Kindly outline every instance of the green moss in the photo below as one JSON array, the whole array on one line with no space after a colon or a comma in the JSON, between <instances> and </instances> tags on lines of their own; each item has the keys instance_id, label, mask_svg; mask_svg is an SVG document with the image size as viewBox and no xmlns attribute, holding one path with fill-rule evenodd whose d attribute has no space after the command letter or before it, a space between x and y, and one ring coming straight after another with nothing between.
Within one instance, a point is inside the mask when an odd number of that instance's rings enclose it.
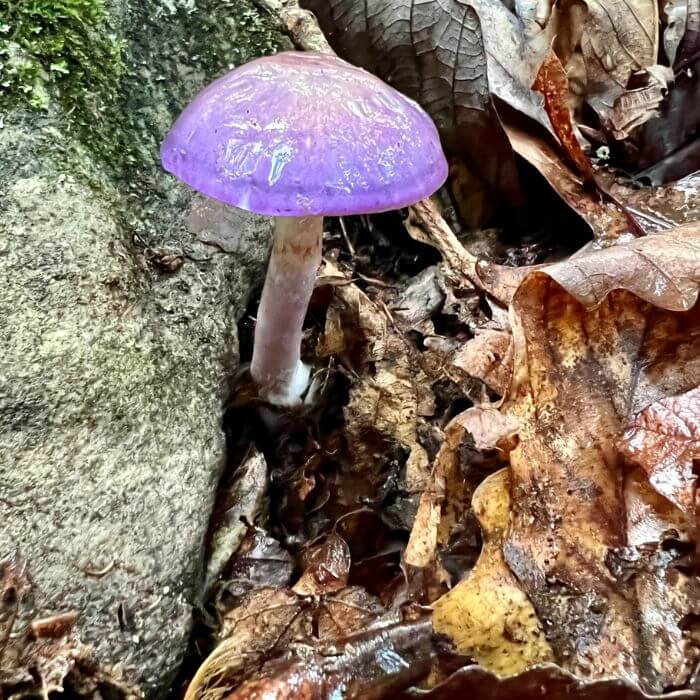
<instances>
[{"instance_id":1,"label":"green moss","mask_svg":"<svg viewBox=\"0 0 700 700\"><path fill-rule=\"evenodd\" d=\"M239 64L280 48L281 36L254 7L252 0L141 0L127 3L123 0L0 0L0 114L16 107L28 107L39 113L48 108L51 113L57 112L60 137L52 136L43 140L45 147L60 156L54 160L58 167L76 175L114 200L124 198L142 203L146 219L150 214L150 198L158 198L162 190L163 174L159 164L159 144L178 113L207 82Z\"/></svg>"},{"instance_id":2,"label":"green moss","mask_svg":"<svg viewBox=\"0 0 700 700\"><path fill-rule=\"evenodd\" d=\"M0 0L0 104L6 109L18 103L36 109L46 109L52 97L58 99L66 110L78 110L87 117L96 113L105 102L115 98L124 69L121 57L123 45L109 30L103 0Z\"/></svg>"}]
</instances>

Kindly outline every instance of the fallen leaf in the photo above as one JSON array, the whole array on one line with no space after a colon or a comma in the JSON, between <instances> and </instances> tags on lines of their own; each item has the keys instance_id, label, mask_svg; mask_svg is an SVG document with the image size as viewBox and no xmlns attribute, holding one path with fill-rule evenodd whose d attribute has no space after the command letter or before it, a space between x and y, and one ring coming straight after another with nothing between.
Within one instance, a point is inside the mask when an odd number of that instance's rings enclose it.
<instances>
[{"instance_id":1,"label":"fallen leaf","mask_svg":"<svg viewBox=\"0 0 700 700\"><path fill-rule=\"evenodd\" d=\"M673 83L659 109L659 116L646 122L626 141L621 144L625 149L626 168L636 171L636 177L648 179L652 184L661 184L679 179L700 169L700 140L696 139L700 120L700 102L696 98L698 91L698 73L700 69L700 47L696 47L696 53L677 66Z\"/></svg>"},{"instance_id":2,"label":"fallen leaf","mask_svg":"<svg viewBox=\"0 0 700 700\"><path fill-rule=\"evenodd\" d=\"M594 177L593 169L576 136L572 122L569 106L569 86L567 73L557 55L550 49L545 55L536 77L533 88L544 95L545 107L555 133L571 163L576 167L584 182L592 181Z\"/></svg>"},{"instance_id":3,"label":"fallen leaf","mask_svg":"<svg viewBox=\"0 0 700 700\"><path fill-rule=\"evenodd\" d=\"M210 590L241 543L248 529L247 523L254 522L258 513L264 509L264 500L267 495L268 468L264 455L251 447L235 471L230 483L221 483L217 496L217 501L212 518L212 529L209 558L208 556L205 589Z\"/></svg>"},{"instance_id":4,"label":"fallen leaf","mask_svg":"<svg viewBox=\"0 0 700 700\"><path fill-rule=\"evenodd\" d=\"M466 250L442 216L435 202L430 199L426 199L409 208L409 215L404 223L407 231L413 239L431 246L438 250L449 269L455 272L460 278L463 286L473 286L472 282L479 282L478 278L475 273L477 258Z\"/></svg>"},{"instance_id":5,"label":"fallen leaf","mask_svg":"<svg viewBox=\"0 0 700 700\"><path fill-rule=\"evenodd\" d=\"M241 683L245 677L259 668L263 661L276 651L284 649L286 645L294 641L310 638L312 634L311 616L305 614L303 602L297 595L285 588L264 587L250 592L237 607L227 613L224 617L220 633L222 640L200 666L189 685L185 696L186 700L207 700L221 697Z\"/></svg>"},{"instance_id":6,"label":"fallen leaf","mask_svg":"<svg viewBox=\"0 0 700 700\"><path fill-rule=\"evenodd\" d=\"M393 440L408 450L406 466L405 487L408 492L420 492L428 474L428 456L418 438L417 428L422 405L433 400L420 363L417 350L409 343L393 321L387 308L374 303L353 283L333 287L334 296L326 315L326 324L319 351L321 355L332 353L340 356L347 355L356 358L353 364L364 373L364 367L371 362L374 370L370 376L359 376L351 390L350 401L345 409L347 438L356 471L367 470L377 465L386 446L385 440ZM327 261L326 270L331 267Z\"/></svg>"},{"instance_id":7,"label":"fallen leaf","mask_svg":"<svg viewBox=\"0 0 700 700\"><path fill-rule=\"evenodd\" d=\"M268 700L291 700L299 698L389 698L427 675L432 661L431 627L428 620L411 623L400 623L335 641L331 649L324 653L323 648L300 659L280 660L268 663L259 678L248 681L229 696L227 700L248 700L252 698L264 698Z\"/></svg>"},{"instance_id":8,"label":"fallen leaf","mask_svg":"<svg viewBox=\"0 0 700 700\"><path fill-rule=\"evenodd\" d=\"M530 273L521 283L512 299L515 369L506 411L521 422L518 447L510 453L512 474L512 520L504 551L506 560L534 604L558 663L582 677L612 676L628 680L648 692L659 692L687 676L687 655L680 664L657 649L650 654L646 640L659 632L648 622L664 612L657 597L642 596L631 581L614 580L607 561L609 553L626 545L626 515L622 477L615 445L622 428L634 414L652 402L686 391L700 384L700 305L695 305L700 285L696 228L690 227L674 236L659 236L636 242L626 252L622 246ZM658 582L666 569L652 567L650 575ZM678 602L690 608L689 599Z\"/></svg>"},{"instance_id":9,"label":"fallen leaf","mask_svg":"<svg viewBox=\"0 0 700 700\"><path fill-rule=\"evenodd\" d=\"M544 697L548 700L650 700L650 696L629 683L619 679L592 680L579 678L549 663L515 676L500 678L476 665L462 667L429 691L412 689L398 696L397 700L461 700L472 697L487 700L540 700ZM697 700L697 690L674 691L663 696L669 700Z\"/></svg>"},{"instance_id":10,"label":"fallen leaf","mask_svg":"<svg viewBox=\"0 0 700 700\"><path fill-rule=\"evenodd\" d=\"M664 13L666 17L666 25L663 35L664 50L671 66L688 59L700 50L700 0L670 0L664 4Z\"/></svg>"},{"instance_id":11,"label":"fallen leaf","mask_svg":"<svg viewBox=\"0 0 700 700\"><path fill-rule=\"evenodd\" d=\"M490 330L484 330L461 346L451 359L452 364L486 383L489 387L503 397L509 385L512 372L512 337L509 332Z\"/></svg>"},{"instance_id":12,"label":"fallen leaf","mask_svg":"<svg viewBox=\"0 0 700 700\"><path fill-rule=\"evenodd\" d=\"M633 423L622 436L621 451L628 457L642 466L647 474L651 485L660 493L685 512L694 512L696 505L696 476L693 469L693 461L700 458L700 388L696 388L684 394L667 398L650 405L635 417Z\"/></svg>"},{"instance_id":13,"label":"fallen leaf","mask_svg":"<svg viewBox=\"0 0 700 700\"><path fill-rule=\"evenodd\" d=\"M599 195L585 185L584 179L567 166L559 154L555 144L548 138L523 129L512 124L507 124L506 130L514 150L540 173L553 189L570 208L580 216L599 240L614 240L630 232L630 225L624 213L615 205L609 201L603 201Z\"/></svg>"},{"instance_id":14,"label":"fallen leaf","mask_svg":"<svg viewBox=\"0 0 700 700\"><path fill-rule=\"evenodd\" d=\"M580 40L587 73L587 100L600 115L606 115L612 107L614 99L626 89L630 77L634 72L656 63L658 47L658 8L655 0L633 0L623 3L612 0L585 0L589 13Z\"/></svg>"},{"instance_id":15,"label":"fallen leaf","mask_svg":"<svg viewBox=\"0 0 700 700\"><path fill-rule=\"evenodd\" d=\"M669 83L673 81L674 75L672 70L664 66L655 65L639 72L637 82L644 83L641 86L626 90L615 98L611 112L608 116L609 121L604 125L612 134L615 139L622 140L627 138L642 125L652 119L660 116L661 105L669 90Z\"/></svg>"},{"instance_id":16,"label":"fallen leaf","mask_svg":"<svg viewBox=\"0 0 700 700\"><path fill-rule=\"evenodd\" d=\"M351 561L350 552L346 542L336 534L332 533L327 537L323 543L315 547L305 556L304 571L301 577L293 587L292 590L299 595L321 595L342 590L347 584Z\"/></svg>"},{"instance_id":17,"label":"fallen leaf","mask_svg":"<svg viewBox=\"0 0 700 700\"><path fill-rule=\"evenodd\" d=\"M237 600L253 589L271 586L287 587L293 572L293 562L290 554L282 548L278 541L259 528L249 526L238 549L226 568L224 572L221 592L231 596Z\"/></svg>"},{"instance_id":18,"label":"fallen leaf","mask_svg":"<svg viewBox=\"0 0 700 700\"><path fill-rule=\"evenodd\" d=\"M541 271L567 290L576 300L588 307L600 304L612 290L623 289L656 306L670 310L683 311L693 308L698 298L698 280L700 276L700 225L686 224L668 233L645 237L626 244L577 255L560 263L535 267L510 268L484 263L479 264L478 272L482 285L504 303L511 301L523 279L535 272Z\"/></svg>"},{"instance_id":19,"label":"fallen leaf","mask_svg":"<svg viewBox=\"0 0 700 700\"><path fill-rule=\"evenodd\" d=\"M497 450L509 443L517 428L517 422L489 406L480 406L467 409L453 418L444 431L444 438L434 462L428 483L422 494L413 527L404 554L405 563L420 570L435 567L438 547L446 547L454 531L463 521L477 483L464 477L469 467L469 460L474 457L473 453L485 450Z\"/></svg>"},{"instance_id":20,"label":"fallen leaf","mask_svg":"<svg viewBox=\"0 0 700 700\"><path fill-rule=\"evenodd\" d=\"M500 676L517 674L536 664L552 660L552 653L534 609L504 560L501 548L509 522L510 503L508 471L504 469L486 478L475 491L472 501L472 507L483 530L484 544L480 557L471 573L454 588L433 604L433 624L436 632L447 635L454 641L458 653L473 659L486 669Z\"/></svg>"}]
</instances>

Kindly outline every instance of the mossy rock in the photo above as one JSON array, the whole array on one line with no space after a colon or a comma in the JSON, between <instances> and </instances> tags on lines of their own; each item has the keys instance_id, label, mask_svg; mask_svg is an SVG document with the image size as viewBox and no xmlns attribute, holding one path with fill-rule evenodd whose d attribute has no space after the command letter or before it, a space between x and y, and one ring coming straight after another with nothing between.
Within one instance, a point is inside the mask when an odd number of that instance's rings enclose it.
<instances>
[{"instance_id":1,"label":"mossy rock","mask_svg":"<svg viewBox=\"0 0 700 700\"><path fill-rule=\"evenodd\" d=\"M262 277L271 232L269 220L231 213L225 224L238 243L235 255L199 241L187 225L194 194L159 168L158 145L178 112L206 83L232 66L285 44L248 0L0 0L0 173L0 345L4 348L0 360L0 557L18 548L28 560L36 586L37 615L73 610L79 613L78 632L102 664L121 664L129 680L138 682L148 697L163 696L176 676L187 646L193 611L202 593L205 534L226 451L220 425L228 383L237 366L236 322ZM157 264L164 254L179 261L172 269Z\"/></svg>"}]
</instances>

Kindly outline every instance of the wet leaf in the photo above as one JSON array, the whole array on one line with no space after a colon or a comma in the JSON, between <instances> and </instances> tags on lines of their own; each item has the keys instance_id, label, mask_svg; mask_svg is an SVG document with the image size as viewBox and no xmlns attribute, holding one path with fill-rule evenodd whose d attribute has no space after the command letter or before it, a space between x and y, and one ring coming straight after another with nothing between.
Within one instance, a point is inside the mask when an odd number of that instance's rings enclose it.
<instances>
[{"instance_id":1,"label":"wet leaf","mask_svg":"<svg viewBox=\"0 0 700 700\"><path fill-rule=\"evenodd\" d=\"M427 675L432 660L431 627L428 620L412 623L401 623L336 641L328 651L322 648L297 660L281 660L269 663L259 678L247 682L229 696L229 700L245 700L258 697L273 700L290 700L298 698L389 698Z\"/></svg>"},{"instance_id":2,"label":"wet leaf","mask_svg":"<svg viewBox=\"0 0 700 700\"><path fill-rule=\"evenodd\" d=\"M552 653L533 607L503 559L501 547L508 527L510 510L509 479L507 470L502 470L484 479L473 495L472 507L485 535L482 552L473 571L453 589L433 604L433 624L436 631L449 636L454 642L459 653L475 660L486 669L498 675L511 675L519 673L536 664L551 661Z\"/></svg>"},{"instance_id":3,"label":"wet leaf","mask_svg":"<svg viewBox=\"0 0 700 700\"><path fill-rule=\"evenodd\" d=\"M315 547L306 555L304 572L292 589L297 595L319 595L338 591L346 587L351 561L350 552L344 540L336 534L331 534L326 538L325 542Z\"/></svg>"},{"instance_id":4,"label":"wet leaf","mask_svg":"<svg viewBox=\"0 0 700 700\"><path fill-rule=\"evenodd\" d=\"M632 426L626 430L622 437L621 450L631 459L643 467L653 487L683 511L693 513L696 506L696 476L693 469L693 461L700 458L700 388L695 388L687 393L662 400L650 405L635 417Z\"/></svg>"},{"instance_id":5,"label":"wet leaf","mask_svg":"<svg viewBox=\"0 0 700 700\"><path fill-rule=\"evenodd\" d=\"M658 10L655 0L634 0L624 3L607 0L585 0L589 13L583 31L581 43L587 74L587 99L602 116L608 113L615 98L626 89L630 77L635 71L646 68L656 63L658 46Z\"/></svg>"},{"instance_id":6,"label":"wet leaf","mask_svg":"<svg viewBox=\"0 0 700 700\"><path fill-rule=\"evenodd\" d=\"M256 670L273 652L283 650L288 644L299 639L310 638L312 631L310 616L305 613L302 600L288 589L267 587L255 590L246 595L241 604L229 612L224 618L220 634L223 639L202 664L189 685L185 698L189 700L211 700L225 696L226 692L238 686L245 677Z\"/></svg>"},{"instance_id":7,"label":"wet leaf","mask_svg":"<svg viewBox=\"0 0 700 700\"><path fill-rule=\"evenodd\" d=\"M292 577L293 563L290 554L280 546L279 542L270 536L263 530L249 525L245 536L225 572L220 592L238 599L253 589L271 586L286 587Z\"/></svg>"},{"instance_id":8,"label":"wet leaf","mask_svg":"<svg viewBox=\"0 0 700 700\"><path fill-rule=\"evenodd\" d=\"M674 617L679 604L690 612L690 597L672 602L642 593L632 580L613 578L608 553L626 545L626 514L622 475L614 445L630 417L650 403L688 390L700 384L700 305L695 305L700 281L696 232L690 227L676 238L659 236L634 243L630 250L608 250L527 275L512 300L515 359L514 380L506 411L521 421L519 446L511 452L513 508L511 526L504 549L505 558L535 606L557 660L563 667L585 677L617 676L654 693L687 678L689 657L669 659L658 647L650 654L648 640L659 634L654 617ZM670 561L647 568L652 584L660 586ZM618 261L613 268L607 267L611 255Z\"/></svg>"},{"instance_id":9,"label":"wet leaf","mask_svg":"<svg viewBox=\"0 0 700 700\"><path fill-rule=\"evenodd\" d=\"M437 686L427 692L413 689L399 696L399 700L419 699L432 700L460 700L471 697L487 700L540 700L544 697L548 700L649 700L653 697L662 697L647 695L634 686L619 679L595 680L581 679L553 665L548 664L525 672L519 675L500 679L479 666L471 665L459 669ZM697 691L680 691L663 695L670 700L697 700Z\"/></svg>"},{"instance_id":10,"label":"wet leaf","mask_svg":"<svg viewBox=\"0 0 700 700\"><path fill-rule=\"evenodd\" d=\"M700 225L688 224L676 228L670 233L644 237L627 244L577 255L560 263L537 267L509 268L484 263L479 266L479 275L483 284L500 300L507 303L512 299L521 281L538 269L563 287L578 301L589 307L600 304L612 290L623 289L656 306L670 310L683 311L692 308L697 301L700 275Z\"/></svg>"},{"instance_id":11,"label":"wet leaf","mask_svg":"<svg viewBox=\"0 0 700 700\"><path fill-rule=\"evenodd\" d=\"M537 74L533 88L544 95L545 107L555 133L559 140L567 156L585 182L593 180L594 174L590 161L583 151L574 131L569 106L569 88L568 77L561 62L551 48L546 54Z\"/></svg>"}]
</instances>

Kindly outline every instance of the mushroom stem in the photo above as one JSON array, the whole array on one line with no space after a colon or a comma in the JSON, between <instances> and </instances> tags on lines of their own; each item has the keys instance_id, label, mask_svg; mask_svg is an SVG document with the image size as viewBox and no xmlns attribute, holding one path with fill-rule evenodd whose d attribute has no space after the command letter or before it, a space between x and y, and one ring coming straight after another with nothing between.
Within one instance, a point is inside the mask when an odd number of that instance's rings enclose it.
<instances>
[{"instance_id":1,"label":"mushroom stem","mask_svg":"<svg viewBox=\"0 0 700 700\"><path fill-rule=\"evenodd\" d=\"M300 349L303 324L321 260L323 217L310 216L306 217L277 217L275 221L275 236L256 321L251 376L260 388L260 395L271 403L279 405L295 405L308 386L309 368L300 361Z\"/></svg>"}]
</instances>

